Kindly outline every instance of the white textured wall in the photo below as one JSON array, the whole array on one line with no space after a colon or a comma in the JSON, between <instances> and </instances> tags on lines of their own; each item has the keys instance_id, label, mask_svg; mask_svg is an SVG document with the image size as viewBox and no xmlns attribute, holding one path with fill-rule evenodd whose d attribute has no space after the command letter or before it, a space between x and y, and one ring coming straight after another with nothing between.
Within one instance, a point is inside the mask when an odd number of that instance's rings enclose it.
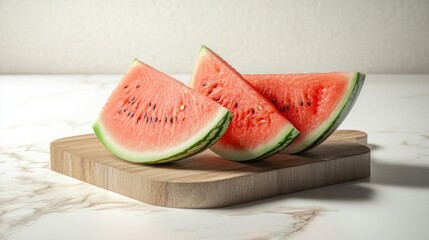
<instances>
[{"instance_id":1,"label":"white textured wall","mask_svg":"<svg viewBox=\"0 0 429 240\"><path fill-rule=\"evenodd\" d=\"M429 0L364 0L360 1L328 0L284 1L280 0L256 1L201 0L181 1L149 0L68 0L0 0L0 73L123 73L132 61L136 57L168 73L190 73L193 69L199 47L202 43L216 51L241 72L293 72L348 71L357 70L369 73L429 73Z\"/></svg>"}]
</instances>

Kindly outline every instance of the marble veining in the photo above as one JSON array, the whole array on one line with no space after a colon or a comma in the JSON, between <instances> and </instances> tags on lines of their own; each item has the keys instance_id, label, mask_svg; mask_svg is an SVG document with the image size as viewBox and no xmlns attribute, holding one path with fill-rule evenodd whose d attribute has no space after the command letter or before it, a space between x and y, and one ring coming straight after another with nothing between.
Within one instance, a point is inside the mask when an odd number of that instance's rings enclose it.
<instances>
[{"instance_id":1,"label":"marble veining","mask_svg":"<svg viewBox=\"0 0 429 240\"><path fill-rule=\"evenodd\" d=\"M1 179L1 192L8 194L0 196L0 217L2 222L0 229L3 238L43 216L49 214L67 212L77 209L88 209L98 211L108 210L123 211L130 211L138 215L153 214L170 211L183 211L152 206L105 191L76 180L65 177L48 169L49 150L46 145L24 145L8 148L1 148L0 162L2 166ZM268 207L260 209L253 207L245 207L232 210L215 210L219 218L230 216L252 217L266 215L287 214L285 225L286 229L290 225L288 231L272 233L279 237L284 237L297 231L301 231L312 219L320 214L321 210L316 207L304 208L276 207L272 208ZM240 224L237 220L229 222L238 226ZM221 223L228 220L219 221Z\"/></svg>"},{"instance_id":2,"label":"marble veining","mask_svg":"<svg viewBox=\"0 0 429 240\"><path fill-rule=\"evenodd\" d=\"M148 205L56 173L49 169L49 143L58 138L92 132L91 125L99 111L121 76L117 75L70 76L53 75L47 76L12 76L2 75L0 79L0 239L140 239L144 236L149 236L153 239L362 239L429 239L429 231L426 224L429 220L429 144L428 111L426 106L429 101L429 75L403 76L369 75L356 105L341 127L345 129L359 129L367 132L372 150L372 174L369 179L317 189L220 209L171 209ZM408 225L404 227L402 219L407 219ZM177 76L183 80L189 76Z\"/></svg>"},{"instance_id":3,"label":"marble veining","mask_svg":"<svg viewBox=\"0 0 429 240\"><path fill-rule=\"evenodd\" d=\"M49 91L31 82L23 88L29 88L26 96L13 95L13 99L9 103L11 108L30 111L35 117L29 116L26 121L20 121L18 113L17 122L11 117L2 123L0 130L2 137L0 149L0 216L0 239L6 239L16 232L33 224L45 216L85 209L95 211L127 211L136 216L152 215L161 213L183 211L179 209L170 209L153 206L136 201L59 174L49 169L49 143L56 138L63 137L74 134L91 132L91 123L94 118L86 112L79 111L79 107L92 100L89 96L79 97L82 93L82 89L90 88L97 93L96 96L102 95L101 91L106 90L99 104L106 99L118 80L113 78L107 81L82 77L80 81L68 82L59 82L64 87L59 92L56 86ZM239 215L243 218L256 218L264 215L268 218L273 215L278 215L285 220L283 223L285 227L284 231L278 231L263 233L260 237L273 239L270 234L277 236L286 236L294 232L302 230L321 211L316 207L305 208L278 207L274 208L268 207L261 209L244 207L233 210L215 210L217 218L224 220L211 224L215 226L228 220L228 216ZM57 108L66 101L74 101L76 108L68 109L69 113L67 118L51 110ZM23 89L22 82L0 79L2 87L17 88ZM191 232L203 236L205 232L190 229L186 230L186 225L179 229L171 228L171 232ZM230 231L231 236L236 236L240 233L234 232L241 221L232 219L229 224L236 225ZM13 114L0 109L5 114ZM35 106L39 107L38 111L34 111ZM198 211L192 211L198 217ZM38 88L44 93L37 93ZM36 91L28 91L35 87ZM100 109L102 105L99 105L96 110ZM58 133L51 136L54 131ZM70 113L74 113L72 118Z\"/></svg>"},{"instance_id":4,"label":"marble veining","mask_svg":"<svg viewBox=\"0 0 429 240\"><path fill-rule=\"evenodd\" d=\"M110 193L76 180L70 179L48 169L49 149L46 144L44 145L25 145L7 148L1 148L0 163L2 167L0 191L2 194L0 197L0 218L2 223L0 226L0 233L5 237L14 231L30 222L35 220L44 215L55 212L64 212L80 208L89 208L95 210L111 209L141 211L147 213L155 211L166 211L159 208L150 208L150 206L127 199L121 199L121 197L109 197Z\"/></svg>"}]
</instances>

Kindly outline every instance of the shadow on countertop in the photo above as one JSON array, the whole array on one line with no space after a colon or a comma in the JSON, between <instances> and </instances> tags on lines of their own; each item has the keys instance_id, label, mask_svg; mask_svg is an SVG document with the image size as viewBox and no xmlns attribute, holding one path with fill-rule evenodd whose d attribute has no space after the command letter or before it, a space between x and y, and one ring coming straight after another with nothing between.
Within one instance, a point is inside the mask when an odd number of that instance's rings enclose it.
<instances>
[{"instance_id":1,"label":"shadow on countertop","mask_svg":"<svg viewBox=\"0 0 429 240\"><path fill-rule=\"evenodd\" d=\"M362 201L371 200L376 195L376 191L370 185L375 184L397 186L417 188L429 188L429 168L422 166L412 166L410 165L386 163L372 158L371 169L371 177L355 181L343 183L305 191L289 194L281 197L288 197L324 200Z\"/></svg>"},{"instance_id":2,"label":"shadow on countertop","mask_svg":"<svg viewBox=\"0 0 429 240\"><path fill-rule=\"evenodd\" d=\"M407 164L406 158L402 163L390 163L376 157L371 157L371 175L369 179L371 183L387 185L408 187L425 188L429 188L429 166L421 166L411 165ZM380 150L382 146L375 144L368 144L368 146L371 150L373 152Z\"/></svg>"},{"instance_id":3,"label":"shadow on countertop","mask_svg":"<svg viewBox=\"0 0 429 240\"><path fill-rule=\"evenodd\" d=\"M341 200L360 201L369 200L376 194L375 190L371 188L371 184L375 184L397 186L417 188L429 188L429 167L423 166L406 165L406 162L400 164L390 163L381 160L377 158L371 158L371 173L370 177L356 181L348 182L300 192L290 194L282 197L292 197L307 198L323 200ZM368 144L372 152L382 149L382 146L373 144Z\"/></svg>"},{"instance_id":4,"label":"shadow on countertop","mask_svg":"<svg viewBox=\"0 0 429 240\"><path fill-rule=\"evenodd\" d=\"M399 186L417 188L429 188L429 167L406 165L406 162L401 164L389 163L378 158L371 158L371 175L370 177L359 180L348 182L292 193L248 203L246 203L231 207L231 209L252 206L258 204L290 198L293 199L311 199L325 201L334 201L338 200L343 201L357 202L364 201L369 201L375 197L377 193L376 189L373 188L372 184ZM374 144L368 144L372 152L382 149L384 147Z\"/></svg>"},{"instance_id":5,"label":"shadow on countertop","mask_svg":"<svg viewBox=\"0 0 429 240\"><path fill-rule=\"evenodd\" d=\"M429 188L429 167L421 166L416 166L401 164L386 163L377 159L372 159L371 168L371 173L370 182L372 183L390 185L409 187L424 188Z\"/></svg>"}]
</instances>

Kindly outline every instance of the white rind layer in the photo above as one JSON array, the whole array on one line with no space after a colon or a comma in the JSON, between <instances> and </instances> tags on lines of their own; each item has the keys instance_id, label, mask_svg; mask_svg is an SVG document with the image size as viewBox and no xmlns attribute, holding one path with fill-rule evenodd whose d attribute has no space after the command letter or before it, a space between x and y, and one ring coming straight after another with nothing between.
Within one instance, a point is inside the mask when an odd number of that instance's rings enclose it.
<instances>
[{"instance_id":1,"label":"white rind layer","mask_svg":"<svg viewBox=\"0 0 429 240\"><path fill-rule=\"evenodd\" d=\"M333 133L345 118L351 109L358 95L363 84L364 79L365 75L357 72L349 73L348 79L348 83L347 87L348 91L343 95L342 101L332 112L325 122L317 128L303 140L300 142L293 143L283 150L282 153L292 154L300 152L316 146L325 140L329 135Z\"/></svg>"},{"instance_id":2,"label":"white rind layer","mask_svg":"<svg viewBox=\"0 0 429 240\"><path fill-rule=\"evenodd\" d=\"M279 131L277 135L268 142L260 145L259 147L252 149L246 149L243 151L227 147L218 142L210 148L214 152L223 157L230 160L239 161L248 161L257 160L263 158L267 155L271 155L275 153L280 151L287 146L289 142L293 140L298 134L298 131L290 124ZM290 141L286 141L289 137Z\"/></svg>"},{"instance_id":3,"label":"white rind layer","mask_svg":"<svg viewBox=\"0 0 429 240\"><path fill-rule=\"evenodd\" d=\"M149 163L158 163L167 162L180 159L198 152L202 150L203 147L207 148L211 144L207 141L214 141L218 139L213 139L216 134L224 133L229 125L230 117L231 113L227 109L222 107L207 125L187 140L175 146L165 149L161 153L159 150L155 151L140 151L128 149L122 146L118 143L115 140L104 126L102 119L99 117L93 125L94 130L100 140L112 153L121 158L132 162Z\"/></svg>"}]
</instances>

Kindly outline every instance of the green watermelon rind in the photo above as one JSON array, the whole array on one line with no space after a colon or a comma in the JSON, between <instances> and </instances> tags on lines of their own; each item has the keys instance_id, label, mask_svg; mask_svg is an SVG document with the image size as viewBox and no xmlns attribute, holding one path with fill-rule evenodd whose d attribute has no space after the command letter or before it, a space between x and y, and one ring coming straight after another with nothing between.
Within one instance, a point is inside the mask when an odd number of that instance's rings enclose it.
<instances>
[{"instance_id":1,"label":"green watermelon rind","mask_svg":"<svg viewBox=\"0 0 429 240\"><path fill-rule=\"evenodd\" d=\"M282 131L279 131L279 134L269 142L262 145L256 149L251 150L247 149L243 151L233 149L229 149L221 145L215 145L210 148L212 151L225 158L231 160L241 162L255 161L267 158L281 151L289 144L299 135L299 131L290 125L285 127Z\"/></svg>"},{"instance_id":2,"label":"green watermelon rind","mask_svg":"<svg viewBox=\"0 0 429 240\"><path fill-rule=\"evenodd\" d=\"M266 158L275 154L278 153L284 149L298 137L300 133L297 129L293 128L292 128L291 132L285 137L283 141L276 145L278 146L274 148L273 147L272 151L268 152L262 156L254 160L257 160L265 158Z\"/></svg>"},{"instance_id":3,"label":"green watermelon rind","mask_svg":"<svg viewBox=\"0 0 429 240\"><path fill-rule=\"evenodd\" d=\"M351 86L349 92L344 96L342 104L339 105L339 110L333 112L329 118L333 120L327 120L324 125L319 126L317 130L313 132L312 136L307 137L308 141L296 146L290 145L281 152L283 153L294 154L306 151L317 146L327 139L339 126L350 112L358 97L363 86L365 79L365 74L355 72L352 76L350 81Z\"/></svg>"},{"instance_id":4,"label":"green watermelon rind","mask_svg":"<svg viewBox=\"0 0 429 240\"><path fill-rule=\"evenodd\" d=\"M110 137L107 131L106 131L100 118L99 117L93 125L94 131L104 146L111 152L118 157L131 162L150 164L157 164L170 162L182 159L196 154L208 148L217 142L223 135L226 131L232 119L232 113L222 107L214 120L206 124L206 127L192 137L193 140L188 140L187 143L181 143L185 146L180 149L176 149L172 150L166 149L159 153L157 158L155 153L148 157L142 153L137 151L132 152L123 148Z\"/></svg>"},{"instance_id":5,"label":"green watermelon rind","mask_svg":"<svg viewBox=\"0 0 429 240\"><path fill-rule=\"evenodd\" d=\"M234 149L229 149L223 146L218 143L209 148L217 154L226 159L241 162L255 161L263 159L273 155L281 151L285 148L299 135L299 131L290 124L280 131L277 136L267 143L262 144L256 149L248 150L242 151ZM214 51L203 45L200 48L199 54L197 62L207 53ZM193 87L195 80L195 75L193 75L189 83L189 87ZM225 61L224 63L228 65L230 68L234 68ZM194 68L197 69L198 65Z\"/></svg>"},{"instance_id":6,"label":"green watermelon rind","mask_svg":"<svg viewBox=\"0 0 429 240\"><path fill-rule=\"evenodd\" d=\"M201 140L202 141L197 142L189 148L181 153L176 154L178 155L173 156L173 160L169 159L163 160L161 160L155 163L161 163L168 162L185 158L186 157L194 155L203 151L215 144L224 134L227 130L230 122L231 122L232 118L232 114L228 111L227 115L226 115L220 123Z\"/></svg>"}]
</instances>

